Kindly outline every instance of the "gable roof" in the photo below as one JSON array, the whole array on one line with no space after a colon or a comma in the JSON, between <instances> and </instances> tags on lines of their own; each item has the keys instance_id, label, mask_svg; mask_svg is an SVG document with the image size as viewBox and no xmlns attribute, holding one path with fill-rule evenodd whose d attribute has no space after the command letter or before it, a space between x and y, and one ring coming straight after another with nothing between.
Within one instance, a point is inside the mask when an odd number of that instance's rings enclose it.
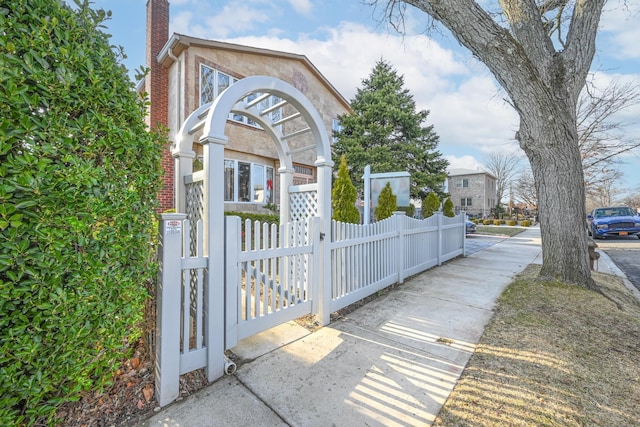
<instances>
[{"instance_id":1,"label":"gable roof","mask_svg":"<svg viewBox=\"0 0 640 427\"><path fill-rule=\"evenodd\" d=\"M220 50L224 50L240 52L291 60L300 62L311 71L346 108L349 112L351 109L350 104L342 95L324 76L305 55L291 53L230 43L198 38L177 33L174 33L167 42L158 55L157 59L159 63L168 68L175 60L175 58L190 46L195 46Z\"/></svg>"}]
</instances>

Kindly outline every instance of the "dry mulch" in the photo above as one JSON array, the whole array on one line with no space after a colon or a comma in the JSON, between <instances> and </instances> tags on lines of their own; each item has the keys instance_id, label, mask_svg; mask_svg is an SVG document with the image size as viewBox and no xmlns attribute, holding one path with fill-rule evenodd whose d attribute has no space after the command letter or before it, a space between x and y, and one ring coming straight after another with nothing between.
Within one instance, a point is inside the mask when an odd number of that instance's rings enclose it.
<instances>
[{"instance_id":1,"label":"dry mulch","mask_svg":"<svg viewBox=\"0 0 640 427\"><path fill-rule=\"evenodd\" d=\"M151 416L159 408L155 396L155 385L154 366L144 345L141 341L136 346L133 357L125 361L119 369L115 372L112 384L101 392L93 391L85 392L77 402L69 402L60 407L56 414L61 427L93 427L132 426ZM180 398L185 397L206 386L208 381L202 369L180 376Z\"/></svg>"}]
</instances>

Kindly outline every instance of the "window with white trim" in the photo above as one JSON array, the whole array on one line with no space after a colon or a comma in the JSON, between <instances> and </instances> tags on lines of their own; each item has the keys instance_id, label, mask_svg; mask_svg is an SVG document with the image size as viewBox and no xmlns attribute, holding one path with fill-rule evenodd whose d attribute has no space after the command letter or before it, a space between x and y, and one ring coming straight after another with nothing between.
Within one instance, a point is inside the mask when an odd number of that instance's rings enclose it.
<instances>
[{"instance_id":1,"label":"window with white trim","mask_svg":"<svg viewBox=\"0 0 640 427\"><path fill-rule=\"evenodd\" d=\"M262 164L246 162L237 160L225 160L224 187L224 196L225 202L234 202L257 203L261 204L274 203L273 185L274 185L274 168Z\"/></svg>"},{"instance_id":2,"label":"window with white trim","mask_svg":"<svg viewBox=\"0 0 640 427\"><path fill-rule=\"evenodd\" d=\"M459 179L461 180L457 181L456 186L458 188L468 188L469 186L469 184L468 179L464 178L466 179Z\"/></svg>"},{"instance_id":3,"label":"window with white trim","mask_svg":"<svg viewBox=\"0 0 640 427\"><path fill-rule=\"evenodd\" d=\"M227 88L231 85L237 83L238 79L204 64L200 64L200 105L212 102ZM263 111L268 108L272 108L278 105L282 101L281 98L274 96L269 96L258 103L256 107L259 111ZM261 128L256 122L240 114L230 114L228 119L241 123L256 127ZM282 117L282 112L281 108L276 108L269 112L269 116L273 123L279 121ZM249 103L262 95L258 93L252 93L244 99L244 103Z\"/></svg>"},{"instance_id":4,"label":"window with white trim","mask_svg":"<svg viewBox=\"0 0 640 427\"><path fill-rule=\"evenodd\" d=\"M462 198L461 201L461 207L471 207L472 205L472 198Z\"/></svg>"}]
</instances>

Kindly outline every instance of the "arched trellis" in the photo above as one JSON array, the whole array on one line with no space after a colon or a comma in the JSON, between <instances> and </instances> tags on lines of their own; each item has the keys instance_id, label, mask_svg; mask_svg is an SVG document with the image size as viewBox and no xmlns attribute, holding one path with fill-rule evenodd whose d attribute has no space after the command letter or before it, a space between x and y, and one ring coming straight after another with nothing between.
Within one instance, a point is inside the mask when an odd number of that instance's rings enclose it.
<instances>
[{"instance_id":1,"label":"arched trellis","mask_svg":"<svg viewBox=\"0 0 640 427\"><path fill-rule=\"evenodd\" d=\"M278 171L280 175L280 198L281 222L290 220L289 190L294 172L291 155L297 152L314 148L318 154L315 165L318 169L318 180L320 187L326 179L330 182L332 165L329 139L320 116L307 98L293 86L272 77L254 76L239 81L224 91L214 102L203 105L191 114L177 133L172 151L176 160L175 175L175 189L176 211L185 212L184 177L192 174L192 165L195 154L193 150L194 135L203 129L203 135L200 140L204 147L210 141L224 146L228 140L224 134L224 130L229 113L244 115L259 124L274 142L282 167ZM287 140L305 133L311 133L314 143L310 146L291 151ZM299 118L303 118L308 127L287 135L282 134L279 128L281 124ZM269 113L288 104L294 107L297 112L273 122ZM282 100L276 105L263 110L259 109L261 102L272 95ZM326 213L330 214L330 202L323 199L319 188L318 201L320 208L327 207ZM250 102L243 101L251 94L260 94ZM318 216L325 217L325 212L318 212Z\"/></svg>"},{"instance_id":2,"label":"arched trellis","mask_svg":"<svg viewBox=\"0 0 640 427\"><path fill-rule=\"evenodd\" d=\"M264 76L254 76L240 80L229 87L211 103L202 106L189 116L176 136L172 152L175 159L175 195L177 212L184 212L186 207L184 193L184 177L192 174L192 163L195 156L193 149L194 135L203 131L199 141L203 147L203 163L204 183L203 190L204 254L209 260L207 313L214 318L208 320L209 325L219 325L220 327L209 327L206 338L208 353L207 369L209 378L218 378L224 371L224 338L212 332L224 330L224 275L210 272L223 272L225 267L224 240L225 242L224 209L224 146L229 142L224 130L230 113L244 115L259 124L271 138L275 145L282 166L278 171L280 175L280 222L290 221L289 189L292 184L294 172L292 154L301 150L315 149L317 153L317 214L320 218L320 234L328 236L330 232L331 206L331 178L333 165L328 135L320 116L309 100L296 88L276 78ZM311 133L314 145L293 151L289 147L288 140L303 133ZM309 127L284 136L278 125L301 117ZM269 112L288 104L296 110L293 114L273 122ZM318 312L322 314L322 323L328 323L330 293L329 300L318 300ZM276 96L282 100L278 105L262 110L258 108L261 102L269 96ZM329 277L329 263L320 263L323 267L319 273L321 277ZM328 247L321 243L319 250L323 259L329 260ZM250 102L244 101L252 94L258 95Z\"/></svg>"}]
</instances>

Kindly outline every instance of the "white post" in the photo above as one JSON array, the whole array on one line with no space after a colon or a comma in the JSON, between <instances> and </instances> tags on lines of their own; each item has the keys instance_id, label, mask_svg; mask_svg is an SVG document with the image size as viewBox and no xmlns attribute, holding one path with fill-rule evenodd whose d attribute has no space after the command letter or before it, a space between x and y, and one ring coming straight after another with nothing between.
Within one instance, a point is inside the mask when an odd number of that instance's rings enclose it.
<instances>
[{"instance_id":1,"label":"white post","mask_svg":"<svg viewBox=\"0 0 640 427\"><path fill-rule=\"evenodd\" d=\"M330 321L331 293L331 255L330 251L331 231L331 211L332 213L331 198L332 172L333 162L320 159L315 163L317 168L318 176L318 213L320 217L320 224L316 233L319 233L319 249L320 255L318 261L321 268L315 270L318 277L319 286L318 287L319 294L313 296L319 300L317 317L322 326L329 325Z\"/></svg>"},{"instance_id":2,"label":"white post","mask_svg":"<svg viewBox=\"0 0 640 427\"><path fill-rule=\"evenodd\" d=\"M463 247L462 245L463 252L463 256L466 256L466 222L468 219L467 214L464 210L459 214L462 218L462 231Z\"/></svg>"},{"instance_id":3,"label":"white post","mask_svg":"<svg viewBox=\"0 0 640 427\"><path fill-rule=\"evenodd\" d=\"M404 211L393 211L393 217L395 224L395 229L398 230L398 236L396 250L397 259L398 279L398 283L401 284L404 282L404 256L405 238L404 227L405 225L403 217L406 215Z\"/></svg>"},{"instance_id":4,"label":"white post","mask_svg":"<svg viewBox=\"0 0 640 427\"><path fill-rule=\"evenodd\" d=\"M293 169L287 169L286 167L282 167L278 169L280 176L280 223L285 224L291 221L290 214L290 198L289 189L293 182L293 173L296 171Z\"/></svg>"},{"instance_id":5,"label":"white post","mask_svg":"<svg viewBox=\"0 0 640 427\"><path fill-rule=\"evenodd\" d=\"M157 398L160 406L165 406L177 398L179 394L180 356L180 324L182 276L181 262L183 247L183 223L187 214L162 214L160 224L159 259L159 275L157 288L156 325L156 345L155 386Z\"/></svg>"},{"instance_id":6,"label":"white post","mask_svg":"<svg viewBox=\"0 0 640 427\"><path fill-rule=\"evenodd\" d=\"M228 140L224 136L220 137L207 136L200 139L203 146L204 192L204 232L205 238L204 253L208 258L207 288L205 294L205 313L206 327L205 338L207 349L207 377L210 382L224 375L224 335L225 331L224 316L225 291L224 286L225 257L224 248L225 231L224 210L224 147Z\"/></svg>"},{"instance_id":7,"label":"white post","mask_svg":"<svg viewBox=\"0 0 640 427\"><path fill-rule=\"evenodd\" d=\"M371 190L370 186L371 184L370 180L371 170L370 165L366 165L364 169L364 173L363 177L364 181L364 199L363 224L368 225L370 222L370 214L371 194Z\"/></svg>"},{"instance_id":8,"label":"white post","mask_svg":"<svg viewBox=\"0 0 640 427\"><path fill-rule=\"evenodd\" d=\"M225 216L226 230L225 242L226 252L225 251L226 259L225 279L226 285L226 311L225 316L226 320L225 343L225 348L232 348L236 346L238 341L238 336L237 329L239 316L238 309L239 305L238 284L239 280L238 275L238 257L241 247L241 218L234 216Z\"/></svg>"},{"instance_id":9,"label":"white post","mask_svg":"<svg viewBox=\"0 0 640 427\"><path fill-rule=\"evenodd\" d=\"M443 229L442 231L443 223L443 216L441 212L436 212L435 214L437 217L437 230L438 236L437 259L437 265L441 265L442 261L441 262L442 257L443 245Z\"/></svg>"}]
</instances>

